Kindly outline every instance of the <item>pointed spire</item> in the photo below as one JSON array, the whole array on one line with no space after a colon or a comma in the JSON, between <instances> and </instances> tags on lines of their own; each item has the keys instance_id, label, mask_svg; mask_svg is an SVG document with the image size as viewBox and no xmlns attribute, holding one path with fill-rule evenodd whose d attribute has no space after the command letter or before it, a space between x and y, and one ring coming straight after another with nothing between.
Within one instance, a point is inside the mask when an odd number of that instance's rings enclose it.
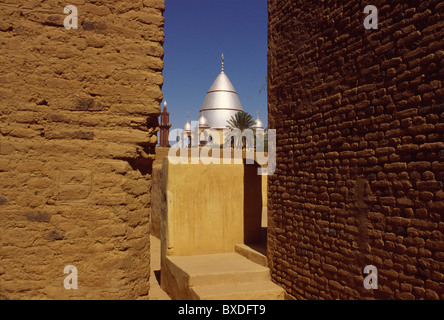
<instances>
[{"instance_id":1,"label":"pointed spire","mask_svg":"<svg viewBox=\"0 0 444 320\"><path fill-rule=\"evenodd\" d=\"M221 61L221 72L224 72L224 55L222 52Z\"/></svg>"},{"instance_id":2,"label":"pointed spire","mask_svg":"<svg viewBox=\"0 0 444 320\"><path fill-rule=\"evenodd\" d=\"M187 122L189 122L189 112L187 112Z\"/></svg>"},{"instance_id":3,"label":"pointed spire","mask_svg":"<svg viewBox=\"0 0 444 320\"><path fill-rule=\"evenodd\" d=\"M257 112L257 120L259 120L259 111L257 110L256 114Z\"/></svg>"}]
</instances>

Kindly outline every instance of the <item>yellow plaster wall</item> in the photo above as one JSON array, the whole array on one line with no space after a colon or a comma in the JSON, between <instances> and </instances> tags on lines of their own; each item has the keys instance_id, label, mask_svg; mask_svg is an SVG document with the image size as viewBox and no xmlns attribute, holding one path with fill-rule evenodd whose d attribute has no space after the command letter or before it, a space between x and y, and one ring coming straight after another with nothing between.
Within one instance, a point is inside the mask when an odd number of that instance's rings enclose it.
<instances>
[{"instance_id":1,"label":"yellow plaster wall","mask_svg":"<svg viewBox=\"0 0 444 320\"><path fill-rule=\"evenodd\" d=\"M172 164L167 157L163 163L162 191L166 199L166 205L163 209L161 222L162 234L162 246L166 255L183 255L202 254L234 251L235 244L244 242L244 165L201 164L197 165L187 164Z\"/></svg>"}]
</instances>

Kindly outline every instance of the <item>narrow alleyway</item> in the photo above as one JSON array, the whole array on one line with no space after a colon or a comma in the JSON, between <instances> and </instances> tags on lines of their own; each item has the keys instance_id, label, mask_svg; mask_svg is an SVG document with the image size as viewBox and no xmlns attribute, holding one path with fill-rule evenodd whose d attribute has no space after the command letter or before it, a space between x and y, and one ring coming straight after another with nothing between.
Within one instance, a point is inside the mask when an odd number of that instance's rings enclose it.
<instances>
[{"instance_id":1,"label":"narrow alleyway","mask_svg":"<svg viewBox=\"0 0 444 320\"><path fill-rule=\"evenodd\" d=\"M160 240L152 235L150 237L150 251L151 261L150 265L151 269L150 280L150 287L149 300L171 300L169 296L161 289L160 284Z\"/></svg>"}]
</instances>

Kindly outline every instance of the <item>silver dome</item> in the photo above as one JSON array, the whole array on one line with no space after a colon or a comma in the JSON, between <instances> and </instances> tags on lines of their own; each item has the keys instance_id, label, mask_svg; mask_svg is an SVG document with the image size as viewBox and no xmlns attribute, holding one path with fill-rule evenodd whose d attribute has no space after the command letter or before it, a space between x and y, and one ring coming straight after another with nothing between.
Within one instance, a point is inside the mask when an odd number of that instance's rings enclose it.
<instances>
[{"instance_id":1,"label":"silver dome","mask_svg":"<svg viewBox=\"0 0 444 320\"><path fill-rule=\"evenodd\" d=\"M207 120L210 127L216 129L225 129L227 126L227 121L238 112L243 110L242 106L238 97L237 93L229 79L222 69L221 73L217 77L207 93L200 110L199 117L204 116Z\"/></svg>"},{"instance_id":2,"label":"silver dome","mask_svg":"<svg viewBox=\"0 0 444 320\"><path fill-rule=\"evenodd\" d=\"M257 119L255 122L255 124L251 127L254 129L264 129L264 128L263 124L261 120Z\"/></svg>"},{"instance_id":3,"label":"silver dome","mask_svg":"<svg viewBox=\"0 0 444 320\"><path fill-rule=\"evenodd\" d=\"M199 117L198 124L199 122L199 127L203 129L204 128L210 128L210 127L206 118L202 115Z\"/></svg>"},{"instance_id":4,"label":"silver dome","mask_svg":"<svg viewBox=\"0 0 444 320\"><path fill-rule=\"evenodd\" d=\"M187 121L185 125L184 126L184 132L189 133L191 133L191 124L189 120L189 116L187 113Z\"/></svg>"},{"instance_id":5,"label":"silver dome","mask_svg":"<svg viewBox=\"0 0 444 320\"><path fill-rule=\"evenodd\" d=\"M262 122L259 118L259 111L257 111L257 119L252 127L254 129L264 129L264 126Z\"/></svg>"}]
</instances>

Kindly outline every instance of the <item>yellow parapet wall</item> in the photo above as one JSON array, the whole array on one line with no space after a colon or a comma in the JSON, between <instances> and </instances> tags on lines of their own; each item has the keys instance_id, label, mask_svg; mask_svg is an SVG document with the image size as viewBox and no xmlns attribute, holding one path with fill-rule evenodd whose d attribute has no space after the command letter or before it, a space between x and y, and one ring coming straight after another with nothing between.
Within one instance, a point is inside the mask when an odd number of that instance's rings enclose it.
<instances>
[{"instance_id":1,"label":"yellow parapet wall","mask_svg":"<svg viewBox=\"0 0 444 320\"><path fill-rule=\"evenodd\" d=\"M159 206L161 213L160 217L161 251L161 286L174 299L194 299L189 283L191 275L183 270L184 265L179 266L173 261L184 258L189 260L202 259L203 271L207 265L207 257L217 254L225 254L234 253L237 244L260 242L261 235L262 195L262 176L257 175L258 164L236 164L173 164L167 156L163 161L161 173L161 191L157 193L156 201L160 200L164 203ZM222 265L228 261L221 261ZM201 271L192 269L197 273Z\"/></svg>"},{"instance_id":2,"label":"yellow parapet wall","mask_svg":"<svg viewBox=\"0 0 444 320\"><path fill-rule=\"evenodd\" d=\"M156 158L153 164L153 172L156 171L153 175L152 188L152 196L154 199L153 189L158 187L155 185L159 184L158 188L160 189L160 183L158 180L162 173L162 164L164 159L168 156L169 148L156 146ZM263 207L267 207L267 186L268 176L263 174L262 179L262 203ZM154 212L154 209L152 207L152 215L159 215L155 219L155 221L152 220L152 224L155 223L155 224L159 223L160 219L160 208L158 212ZM156 230L154 234L157 238L160 238L160 232L158 231L160 226L155 225ZM243 159L247 158L246 157L246 153L244 150L242 154ZM157 200L152 199L152 202L157 201L162 201L161 199ZM268 153L265 153L265 157L268 157ZM199 151L203 148L199 147ZM223 153L221 150L221 157ZM155 192L158 192L157 188ZM209 154L211 155L211 151ZM221 162L223 161L221 158Z\"/></svg>"},{"instance_id":3,"label":"yellow parapet wall","mask_svg":"<svg viewBox=\"0 0 444 320\"><path fill-rule=\"evenodd\" d=\"M169 148L156 147L156 159L153 165L152 179L151 196L151 200L152 204L151 209L151 234L159 239L161 238L160 225L161 207L166 205L165 203L166 197L162 195L161 191L162 171L162 165L163 161L168 155ZM267 207L267 175L261 176L262 181L261 185L262 189L262 206ZM205 185L205 180L199 184L201 186ZM242 157L245 158L245 151ZM224 165L225 169L228 165Z\"/></svg>"},{"instance_id":4,"label":"yellow parapet wall","mask_svg":"<svg viewBox=\"0 0 444 320\"><path fill-rule=\"evenodd\" d=\"M253 241L260 236L260 227L262 203L261 176L257 176L257 165L235 164L226 165L220 164L172 164L168 157L164 159L162 173L162 193L167 205L162 207L161 225L162 249L163 255L189 255L228 252L233 252L236 244L242 243L246 240Z\"/></svg>"}]
</instances>

